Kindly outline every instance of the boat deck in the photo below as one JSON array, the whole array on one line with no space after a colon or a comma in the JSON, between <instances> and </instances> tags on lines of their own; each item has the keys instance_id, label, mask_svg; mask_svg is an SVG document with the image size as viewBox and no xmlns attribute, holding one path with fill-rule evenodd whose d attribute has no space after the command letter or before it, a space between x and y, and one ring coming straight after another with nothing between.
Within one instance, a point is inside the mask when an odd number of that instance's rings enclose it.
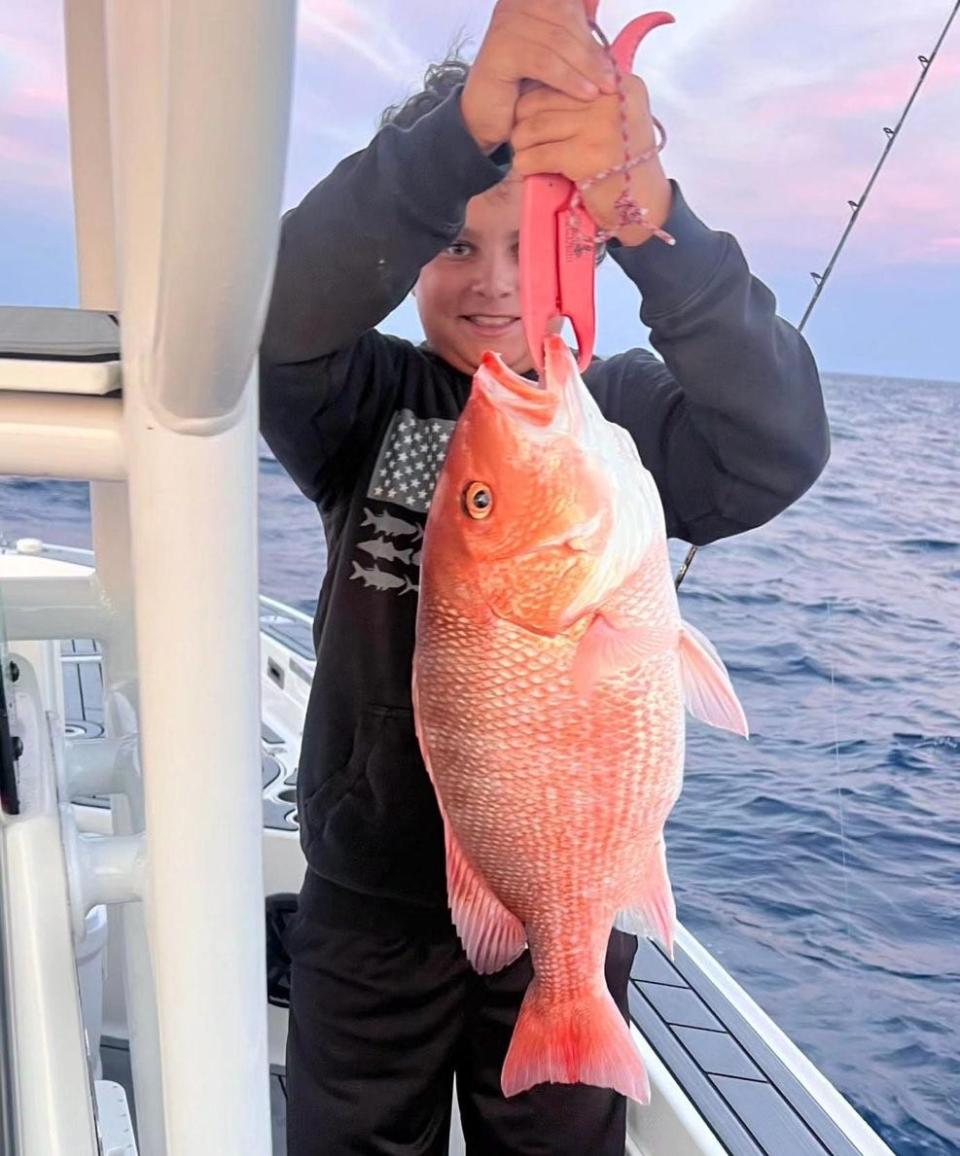
<instances>
[{"instance_id":1,"label":"boat deck","mask_svg":"<svg viewBox=\"0 0 960 1156\"><path fill-rule=\"evenodd\" d=\"M642 941L633 967L630 1006L634 1022L715 1136L722 1149L733 1156L847 1156L889 1152L879 1140L864 1147L854 1145L811 1091L686 949L679 943L672 962L654 943ZM67 730L71 735L97 737L102 733L101 683L98 648L92 641L76 640L62 645ZM296 781L279 736L263 728L264 825L297 829L290 784ZM104 1078L116 1081L126 1089L131 1110L135 1115L127 1042L105 1038L101 1051ZM272 1070L270 1083L275 1156L285 1156L286 1091L283 1070ZM102 807L107 799L92 799L88 801ZM286 783L286 797L277 796Z\"/></svg>"},{"instance_id":2,"label":"boat deck","mask_svg":"<svg viewBox=\"0 0 960 1156\"><path fill-rule=\"evenodd\" d=\"M783 1063L700 970L681 947L673 964L653 943L642 943L634 966L630 1002L634 1022L700 1112L725 1150L733 1156L856 1156L859 1152ZM105 1039L101 1048L103 1076L124 1086L135 1122L135 1109L126 1041ZM285 1156L286 1089L283 1072L270 1072L273 1156Z\"/></svg>"},{"instance_id":3,"label":"boat deck","mask_svg":"<svg viewBox=\"0 0 960 1156\"><path fill-rule=\"evenodd\" d=\"M120 1084L125 1090L132 1119L136 1130L136 1113L130 1066L130 1056L127 1041L103 1038L100 1051L102 1070L102 1078ZM270 1078L271 1120L273 1143L273 1156L286 1156L286 1100L285 1079L282 1073L272 1072Z\"/></svg>"}]
</instances>

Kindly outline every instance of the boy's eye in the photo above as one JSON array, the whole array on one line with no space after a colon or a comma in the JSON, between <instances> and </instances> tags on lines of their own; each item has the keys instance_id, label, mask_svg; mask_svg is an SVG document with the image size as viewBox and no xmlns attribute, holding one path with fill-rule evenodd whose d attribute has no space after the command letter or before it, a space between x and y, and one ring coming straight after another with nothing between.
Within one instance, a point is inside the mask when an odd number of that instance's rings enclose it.
<instances>
[{"instance_id":1,"label":"boy's eye","mask_svg":"<svg viewBox=\"0 0 960 1156\"><path fill-rule=\"evenodd\" d=\"M464 241L456 241L447 247L446 252L453 257L462 257L468 255L472 250L472 246L468 243Z\"/></svg>"}]
</instances>

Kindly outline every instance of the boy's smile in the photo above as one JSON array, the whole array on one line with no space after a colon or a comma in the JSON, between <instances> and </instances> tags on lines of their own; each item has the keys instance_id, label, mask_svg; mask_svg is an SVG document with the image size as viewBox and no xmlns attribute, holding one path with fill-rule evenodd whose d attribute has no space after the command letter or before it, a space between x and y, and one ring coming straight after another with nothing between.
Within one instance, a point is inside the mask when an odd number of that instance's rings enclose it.
<instances>
[{"instance_id":1,"label":"boy's smile","mask_svg":"<svg viewBox=\"0 0 960 1156\"><path fill-rule=\"evenodd\" d=\"M532 367L520 314L518 254L522 191L522 180L509 176L500 184L469 201L464 226L457 239L422 269L414 292L428 346L461 372L473 375L485 351L496 351L515 372L524 373Z\"/></svg>"}]
</instances>

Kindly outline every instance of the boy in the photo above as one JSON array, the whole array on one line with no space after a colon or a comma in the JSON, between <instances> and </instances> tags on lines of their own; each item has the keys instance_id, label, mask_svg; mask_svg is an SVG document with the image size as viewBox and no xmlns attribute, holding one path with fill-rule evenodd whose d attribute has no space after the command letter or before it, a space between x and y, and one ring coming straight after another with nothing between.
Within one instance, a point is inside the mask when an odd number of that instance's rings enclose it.
<instances>
[{"instance_id":1,"label":"boy","mask_svg":"<svg viewBox=\"0 0 960 1156\"><path fill-rule=\"evenodd\" d=\"M414 734L410 694L420 540L435 477L482 352L494 348L519 373L532 366L520 319L517 260L521 175L552 171L583 181L624 159L616 82L586 23L582 0L500 0L473 68L452 61L428 74L427 89L393 114L368 147L344 161L284 218L276 276L261 351L261 427L268 444L322 516L330 556L314 624L318 661L305 723L298 784L299 823L308 869L287 944L293 961L288 1052L288 1148L290 1156L445 1153L454 1073L468 1151L473 1154L623 1155L626 1103L609 1089L545 1084L506 1101L499 1091L499 1073L530 971L528 954L496 976L478 976L467 964L447 910L441 821ZM794 502L816 480L828 456L828 435L817 371L803 339L775 314L772 294L750 274L735 239L710 230L691 212L655 157L630 172L631 196L650 211L645 225L620 226L613 206L625 180L616 176L585 191L586 206L601 227L616 234L609 253L640 291L642 317L664 362L637 348L591 365L583 377L607 417L628 429L659 486L670 535L701 544L760 525ZM655 132L643 83L629 76L623 79L631 154L649 149ZM418 347L373 328L414 288L427 343ZM613 932L607 962L607 983L625 1016L634 938ZM672 248L651 234L660 226L677 241Z\"/></svg>"}]
</instances>

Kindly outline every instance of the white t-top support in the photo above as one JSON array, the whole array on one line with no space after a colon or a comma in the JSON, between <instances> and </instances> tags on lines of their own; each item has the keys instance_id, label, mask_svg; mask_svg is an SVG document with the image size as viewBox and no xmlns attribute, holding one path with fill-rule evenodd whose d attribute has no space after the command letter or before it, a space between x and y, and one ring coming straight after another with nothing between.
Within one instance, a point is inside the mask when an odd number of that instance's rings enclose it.
<instances>
[{"instance_id":1,"label":"white t-top support","mask_svg":"<svg viewBox=\"0 0 960 1156\"><path fill-rule=\"evenodd\" d=\"M119 309L113 162L105 0L65 0L65 20L72 176L80 305L114 313ZM121 404L119 422L123 475L110 482L105 472L90 473L91 520L98 593L113 612L105 630L97 635L101 646L105 733L120 741L139 741L139 692L133 600L129 499ZM109 908L110 934L121 940L124 998L138 1126L139 1156L165 1156L167 1145L153 964L143 903L132 903ZM117 789L111 800L112 831L121 837L145 834L142 770L138 753L128 764L127 789Z\"/></svg>"},{"instance_id":2,"label":"white t-top support","mask_svg":"<svg viewBox=\"0 0 960 1156\"><path fill-rule=\"evenodd\" d=\"M295 7L292 0L167 0L162 4L111 3L108 9L124 405L146 836L144 912L154 972L167 1153L177 1156L261 1156L270 1150L259 746L256 355L276 252L290 101Z\"/></svg>"},{"instance_id":3,"label":"white t-top support","mask_svg":"<svg viewBox=\"0 0 960 1156\"><path fill-rule=\"evenodd\" d=\"M126 991L142 1156L262 1155L270 1150L260 791L256 515L257 430L255 361L276 251L289 114L295 17L295 0L169 0L148 6L112 0L67 0L67 48L81 305L120 312L124 477L91 485L98 586L113 615L102 644L106 731L116 738L139 731L141 788L113 798L114 831L126 837L145 832L141 903L123 907Z\"/></svg>"}]
</instances>

